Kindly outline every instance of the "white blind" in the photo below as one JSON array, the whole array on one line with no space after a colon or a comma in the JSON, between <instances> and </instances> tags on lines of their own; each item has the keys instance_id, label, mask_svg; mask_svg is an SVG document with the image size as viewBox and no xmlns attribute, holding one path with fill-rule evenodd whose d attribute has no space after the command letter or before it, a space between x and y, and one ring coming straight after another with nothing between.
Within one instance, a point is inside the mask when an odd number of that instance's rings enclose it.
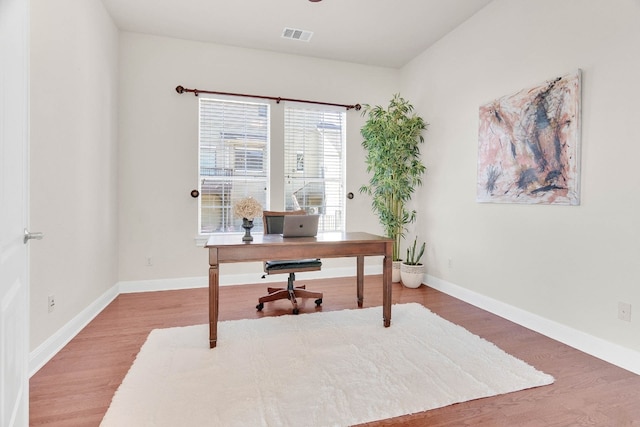
<instances>
[{"instance_id":1,"label":"white blind","mask_svg":"<svg viewBox=\"0 0 640 427\"><path fill-rule=\"evenodd\" d=\"M310 107L286 106L285 111L285 140L284 153L285 181L284 185L286 210L304 209L309 213L321 214L319 231L344 230L344 162L345 140L345 110L330 110Z\"/></svg>"},{"instance_id":2,"label":"white blind","mask_svg":"<svg viewBox=\"0 0 640 427\"><path fill-rule=\"evenodd\" d=\"M242 219L234 217L233 206L236 201L250 195L265 207L267 199L269 168L269 105L265 103L231 101L201 97L199 101L199 177L200 187L199 210L199 230L201 234L219 233L241 231ZM261 218L256 218L253 231L262 232Z\"/></svg>"}]
</instances>

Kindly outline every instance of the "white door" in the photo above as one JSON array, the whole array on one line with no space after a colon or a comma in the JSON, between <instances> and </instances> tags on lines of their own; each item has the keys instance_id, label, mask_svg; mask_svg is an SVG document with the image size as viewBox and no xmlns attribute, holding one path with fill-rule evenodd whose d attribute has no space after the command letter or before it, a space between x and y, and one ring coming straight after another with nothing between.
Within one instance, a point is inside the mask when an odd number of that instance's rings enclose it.
<instances>
[{"instance_id":1,"label":"white door","mask_svg":"<svg viewBox=\"0 0 640 427\"><path fill-rule=\"evenodd\" d=\"M22 427L28 425L28 361L29 320L27 246L24 241L24 231L27 224L28 98L28 0L0 0L0 427Z\"/></svg>"}]
</instances>

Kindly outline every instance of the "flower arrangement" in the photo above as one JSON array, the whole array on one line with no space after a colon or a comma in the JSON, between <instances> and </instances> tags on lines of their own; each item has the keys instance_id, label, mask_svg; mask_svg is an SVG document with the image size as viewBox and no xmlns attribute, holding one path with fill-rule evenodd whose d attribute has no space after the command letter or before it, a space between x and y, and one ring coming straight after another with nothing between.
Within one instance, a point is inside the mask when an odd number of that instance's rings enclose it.
<instances>
[{"instance_id":1,"label":"flower arrangement","mask_svg":"<svg viewBox=\"0 0 640 427\"><path fill-rule=\"evenodd\" d=\"M236 202L234 206L234 214L239 217L244 218L251 220L261 215L263 210L259 202L252 197L246 197Z\"/></svg>"}]
</instances>

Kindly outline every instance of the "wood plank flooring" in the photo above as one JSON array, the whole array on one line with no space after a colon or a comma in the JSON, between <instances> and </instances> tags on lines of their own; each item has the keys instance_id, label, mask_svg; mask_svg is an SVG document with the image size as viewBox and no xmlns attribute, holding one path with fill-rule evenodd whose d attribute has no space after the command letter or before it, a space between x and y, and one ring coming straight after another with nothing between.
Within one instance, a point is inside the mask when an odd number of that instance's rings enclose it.
<instances>
[{"instance_id":1,"label":"wood plank flooring","mask_svg":"<svg viewBox=\"0 0 640 427\"><path fill-rule=\"evenodd\" d=\"M412 290L394 283L393 303L418 302L443 317L494 343L506 351L556 378L553 385L467 402L416 414L368 423L369 427L388 426L623 426L640 425L640 377L425 286ZM150 331L159 328L208 323L207 289L181 290L120 295L30 380L30 426L98 426L114 394L127 372ZM290 303L286 301L267 303L262 313L255 310L256 299L266 292L266 284L221 287L220 320L228 320L290 314ZM302 281L310 289L324 292L322 311L356 308L355 278ZM381 276L368 276L365 280L365 307L382 305ZM301 313L316 311L313 300L306 300L301 307Z\"/></svg>"}]
</instances>

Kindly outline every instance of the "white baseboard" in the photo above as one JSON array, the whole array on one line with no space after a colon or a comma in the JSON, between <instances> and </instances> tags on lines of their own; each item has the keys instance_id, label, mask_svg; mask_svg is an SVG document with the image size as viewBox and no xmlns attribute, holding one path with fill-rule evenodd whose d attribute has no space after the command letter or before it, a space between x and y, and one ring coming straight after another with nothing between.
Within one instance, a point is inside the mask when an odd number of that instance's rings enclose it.
<instances>
[{"instance_id":1,"label":"white baseboard","mask_svg":"<svg viewBox=\"0 0 640 427\"><path fill-rule=\"evenodd\" d=\"M588 354L640 375L640 352L610 342L518 308L472 291L433 276L427 275L428 286L487 311L570 346Z\"/></svg>"},{"instance_id":2,"label":"white baseboard","mask_svg":"<svg viewBox=\"0 0 640 427\"><path fill-rule=\"evenodd\" d=\"M119 282L119 293L148 292L154 291L183 289L208 287L208 276L199 277L170 279L147 280L143 281L127 281ZM282 275L273 275L262 278L262 273L245 273L247 274L220 275L220 286L225 286L242 284L265 283L270 283L286 281ZM297 273L297 279L317 279L356 276L356 267L340 267L338 268L324 268L320 271ZM365 266L365 275L369 275L382 274L382 266L378 266L374 265L370 266Z\"/></svg>"},{"instance_id":3,"label":"white baseboard","mask_svg":"<svg viewBox=\"0 0 640 427\"><path fill-rule=\"evenodd\" d=\"M203 276L201 277L180 278L148 280L132 281L122 281L118 283L119 294L160 291L169 290L189 289L194 288L200 288L208 286L208 277Z\"/></svg>"},{"instance_id":4,"label":"white baseboard","mask_svg":"<svg viewBox=\"0 0 640 427\"><path fill-rule=\"evenodd\" d=\"M208 287L208 277L199 277L119 282L80 313L29 354L29 377L33 376L36 372L50 360L111 302L121 293L147 292ZM268 276L262 280L260 274L250 273L249 274L225 275L220 278L221 286L249 283L263 283L280 282L284 280L282 275ZM356 267L342 267L340 268L324 268L320 271L300 273L299 279L312 279L356 276ZM365 266L365 275L382 274L382 266Z\"/></svg>"},{"instance_id":5,"label":"white baseboard","mask_svg":"<svg viewBox=\"0 0 640 427\"><path fill-rule=\"evenodd\" d=\"M54 356L92 320L118 296L118 286L116 284L51 336L29 354L29 377L32 376Z\"/></svg>"}]
</instances>

